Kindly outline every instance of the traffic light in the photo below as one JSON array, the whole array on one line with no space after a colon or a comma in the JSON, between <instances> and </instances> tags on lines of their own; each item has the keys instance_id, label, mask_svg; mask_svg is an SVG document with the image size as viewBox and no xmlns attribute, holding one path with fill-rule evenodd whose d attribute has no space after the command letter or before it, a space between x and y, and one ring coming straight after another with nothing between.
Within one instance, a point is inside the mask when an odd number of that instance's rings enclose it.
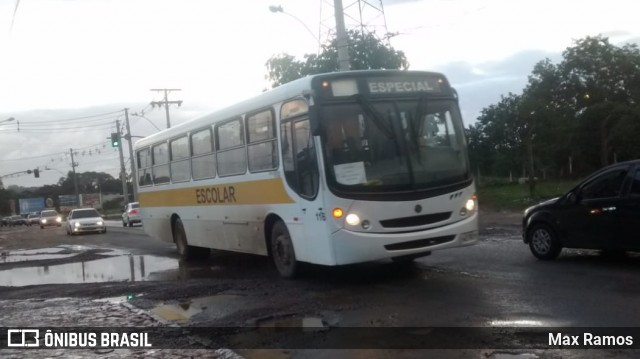
<instances>
[{"instance_id":1,"label":"traffic light","mask_svg":"<svg viewBox=\"0 0 640 359\"><path fill-rule=\"evenodd\" d=\"M118 133L111 133L111 141L112 147L120 147L120 134Z\"/></svg>"},{"instance_id":2,"label":"traffic light","mask_svg":"<svg viewBox=\"0 0 640 359\"><path fill-rule=\"evenodd\" d=\"M33 170L34 176L35 178L39 178L40 177L39 174L39 169L35 169Z\"/></svg>"}]
</instances>

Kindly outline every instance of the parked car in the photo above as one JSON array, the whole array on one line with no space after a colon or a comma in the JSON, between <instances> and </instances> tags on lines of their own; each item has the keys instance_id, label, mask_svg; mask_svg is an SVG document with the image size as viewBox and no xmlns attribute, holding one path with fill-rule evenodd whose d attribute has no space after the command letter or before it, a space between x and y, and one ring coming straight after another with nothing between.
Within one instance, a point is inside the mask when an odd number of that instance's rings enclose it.
<instances>
[{"instance_id":1,"label":"parked car","mask_svg":"<svg viewBox=\"0 0 640 359\"><path fill-rule=\"evenodd\" d=\"M139 202L132 202L123 207L122 220L123 227L127 226L132 227L134 223L141 223L141 219Z\"/></svg>"},{"instance_id":2,"label":"parked car","mask_svg":"<svg viewBox=\"0 0 640 359\"><path fill-rule=\"evenodd\" d=\"M536 205L525 210L523 220L523 240L528 244L533 255L540 259L555 259L560 253L562 248L581 248L614 251L640 250L640 242L638 236L640 229L640 160L616 163L592 174L563 196Z\"/></svg>"},{"instance_id":3,"label":"parked car","mask_svg":"<svg viewBox=\"0 0 640 359\"><path fill-rule=\"evenodd\" d=\"M62 217L54 210L45 210L41 212L40 222L40 226L42 230L43 229L47 226L56 226L61 227L62 223Z\"/></svg>"},{"instance_id":4,"label":"parked car","mask_svg":"<svg viewBox=\"0 0 640 359\"><path fill-rule=\"evenodd\" d=\"M11 226L25 225L29 225L28 219L20 215L13 215L15 216L11 216Z\"/></svg>"},{"instance_id":5,"label":"parked car","mask_svg":"<svg viewBox=\"0 0 640 359\"><path fill-rule=\"evenodd\" d=\"M5 216L7 217L2 217L2 219L0 221L0 226L10 226L11 224L11 217L9 216Z\"/></svg>"},{"instance_id":6,"label":"parked car","mask_svg":"<svg viewBox=\"0 0 640 359\"><path fill-rule=\"evenodd\" d=\"M40 222L40 212L34 212L28 215L28 219L29 225L39 224Z\"/></svg>"},{"instance_id":7,"label":"parked car","mask_svg":"<svg viewBox=\"0 0 640 359\"><path fill-rule=\"evenodd\" d=\"M106 233L107 229L103 219L95 208L84 208L82 209L75 209L70 212L67 218L66 230L68 235L85 232L93 232Z\"/></svg>"}]
</instances>

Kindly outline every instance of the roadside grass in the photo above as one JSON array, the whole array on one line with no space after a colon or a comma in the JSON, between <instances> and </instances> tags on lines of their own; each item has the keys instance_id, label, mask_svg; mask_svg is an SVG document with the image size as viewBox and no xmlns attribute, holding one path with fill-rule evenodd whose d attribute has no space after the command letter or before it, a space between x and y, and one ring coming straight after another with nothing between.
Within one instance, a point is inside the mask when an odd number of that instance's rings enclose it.
<instances>
[{"instance_id":1,"label":"roadside grass","mask_svg":"<svg viewBox=\"0 0 640 359\"><path fill-rule=\"evenodd\" d=\"M509 183L503 184L490 184L477 187L478 200L481 209L497 211L521 211L530 206L536 204L545 200L561 196L576 185L578 181L571 181L563 180L549 181L541 181L536 184L534 197L530 197L528 184Z\"/></svg>"}]
</instances>

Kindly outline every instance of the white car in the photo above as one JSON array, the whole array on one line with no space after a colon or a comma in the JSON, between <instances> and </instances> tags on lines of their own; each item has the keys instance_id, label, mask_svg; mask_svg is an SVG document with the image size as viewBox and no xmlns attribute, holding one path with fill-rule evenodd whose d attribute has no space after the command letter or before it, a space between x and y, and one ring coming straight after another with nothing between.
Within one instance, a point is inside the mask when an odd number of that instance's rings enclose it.
<instances>
[{"instance_id":1,"label":"white car","mask_svg":"<svg viewBox=\"0 0 640 359\"><path fill-rule=\"evenodd\" d=\"M122 219L122 223L123 227L127 226L132 227L134 223L141 223L141 219L139 202L133 202L126 205L123 209Z\"/></svg>"},{"instance_id":2,"label":"white car","mask_svg":"<svg viewBox=\"0 0 640 359\"><path fill-rule=\"evenodd\" d=\"M83 209L75 209L70 212L67 218L66 230L68 235L71 235L84 232L93 232L106 233L107 229L104 220L95 208L85 208Z\"/></svg>"}]
</instances>

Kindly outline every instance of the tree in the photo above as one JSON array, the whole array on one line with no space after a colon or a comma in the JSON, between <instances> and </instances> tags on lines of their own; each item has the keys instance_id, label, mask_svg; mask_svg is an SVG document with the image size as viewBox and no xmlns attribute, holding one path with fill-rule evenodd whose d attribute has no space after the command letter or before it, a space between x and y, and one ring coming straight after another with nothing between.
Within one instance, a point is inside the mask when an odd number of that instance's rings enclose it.
<instances>
[{"instance_id":1,"label":"tree","mask_svg":"<svg viewBox=\"0 0 640 359\"><path fill-rule=\"evenodd\" d=\"M110 174L102 172L84 172L76 174L78 189L81 193L98 193L99 190L105 193L119 193L122 189L122 184L120 180L114 178ZM68 176L60 181L58 184L59 185L61 194L68 194L75 193L75 189L73 179L73 172L69 171Z\"/></svg>"},{"instance_id":2,"label":"tree","mask_svg":"<svg viewBox=\"0 0 640 359\"><path fill-rule=\"evenodd\" d=\"M619 47L612 45L607 38L596 36L583 39L576 41L576 45L567 49L563 54L564 60L559 66L563 79L561 86L567 96L567 103L574 106L575 119L585 125L595 122L597 126L600 165L604 166L611 162L613 135L624 114L631 114L638 105L637 101L640 87L640 52L636 45L626 45Z\"/></svg>"},{"instance_id":3,"label":"tree","mask_svg":"<svg viewBox=\"0 0 640 359\"><path fill-rule=\"evenodd\" d=\"M640 134L640 52L635 45L614 46L605 38L598 36L578 40L563 52L563 60L555 66L547 58L537 63L530 74L528 84L521 94L510 94L482 110L477 122L468 130L472 165L481 169L486 174L504 175L506 168L510 171L519 165L527 164L529 177L549 172L563 175L568 166L578 175L584 175L613 161L640 158L640 149L636 141ZM530 182L532 196L535 190L534 183Z\"/></svg>"},{"instance_id":4,"label":"tree","mask_svg":"<svg viewBox=\"0 0 640 359\"><path fill-rule=\"evenodd\" d=\"M302 60L297 60L294 56L286 54L273 55L266 63L267 71L267 78L271 83L272 88L308 75L338 71L337 39L333 38L327 44L323 45L319 54L305 54ZM368 32L364 33L356 30L348 30L349 57L350 65L352 70L377 69L400 69L405 70L410 67L404 53L386 44L373 33Z\"/></svg>"}]
</instances>

